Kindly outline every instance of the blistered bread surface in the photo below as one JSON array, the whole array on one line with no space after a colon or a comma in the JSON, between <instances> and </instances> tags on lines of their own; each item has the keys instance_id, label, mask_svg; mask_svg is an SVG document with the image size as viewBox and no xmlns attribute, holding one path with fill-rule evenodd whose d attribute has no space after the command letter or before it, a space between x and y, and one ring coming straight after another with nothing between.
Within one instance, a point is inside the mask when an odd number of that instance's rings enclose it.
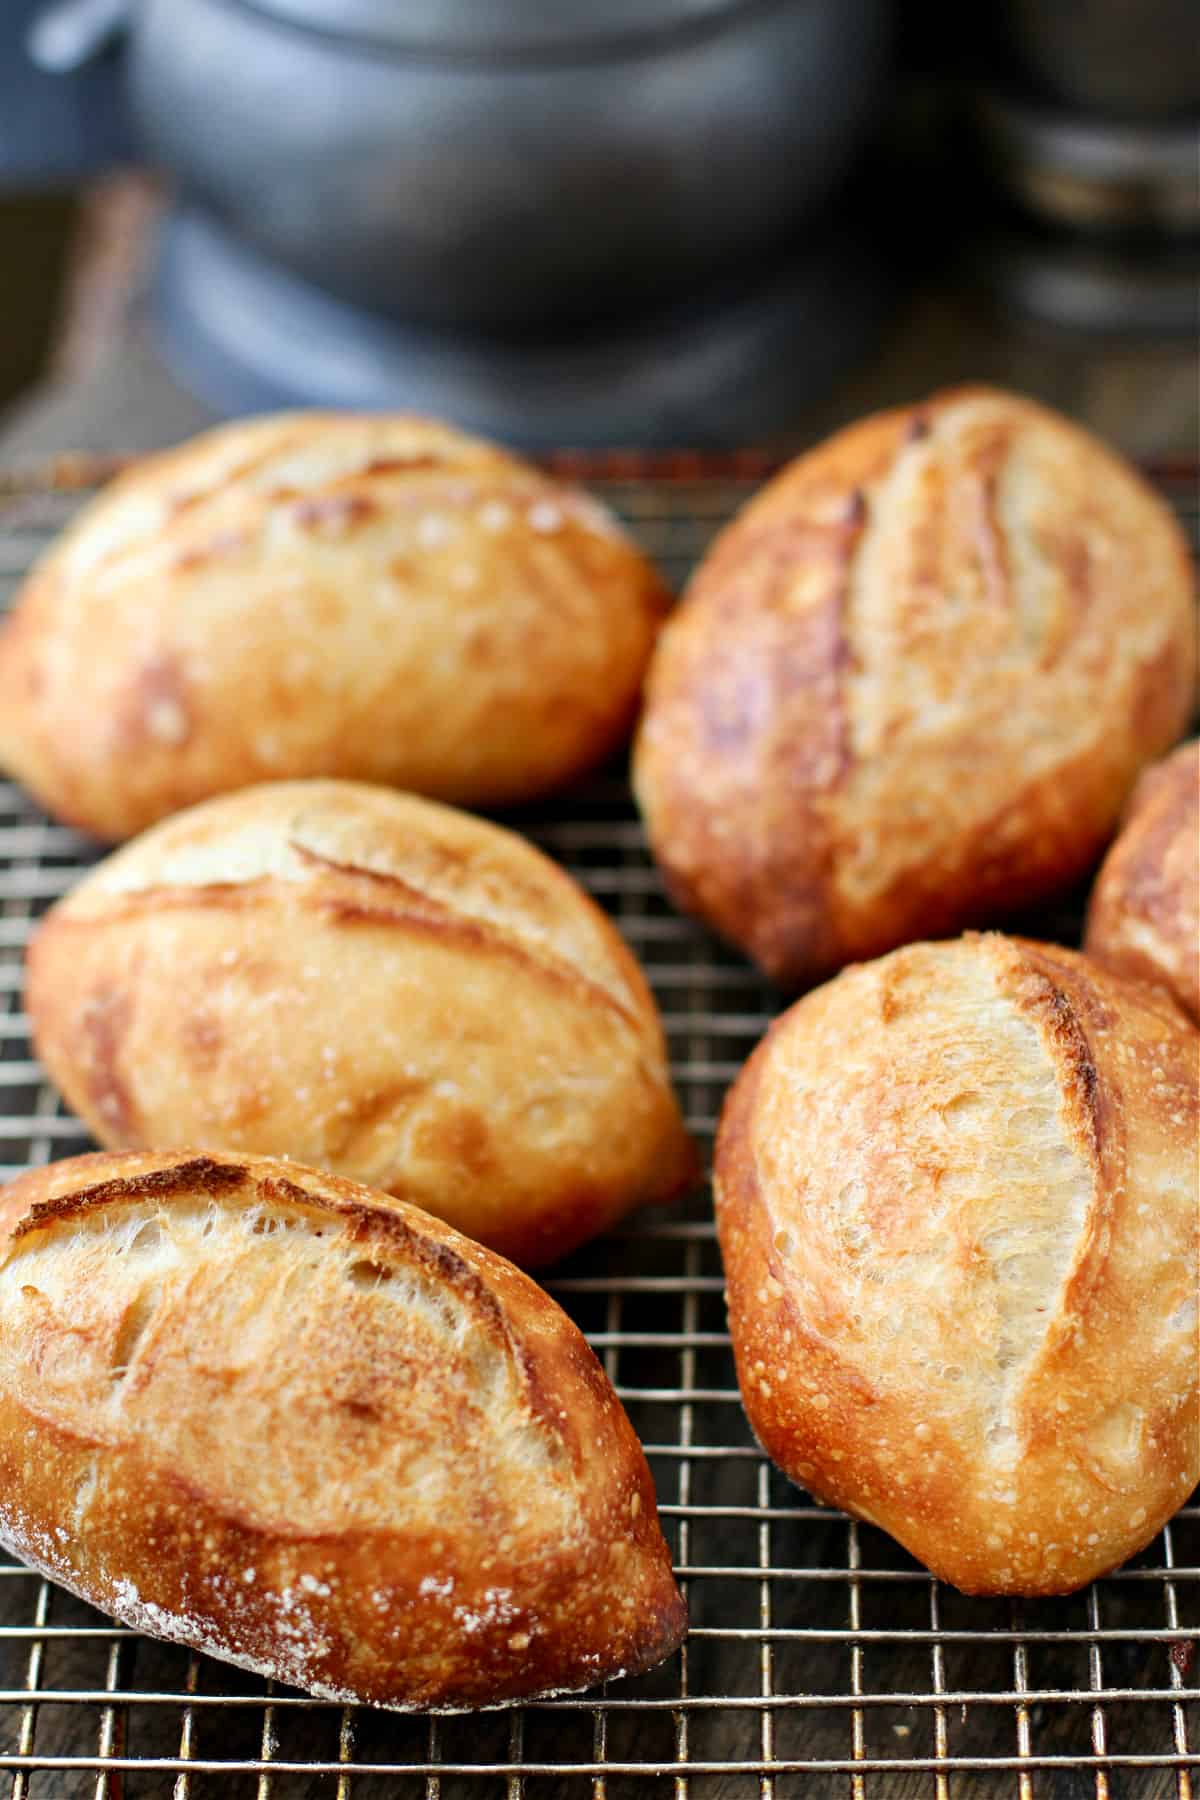
<instances>
[{"instance_id":1,"label":"blistered bread surface","mask_svg":"<svg viewBox=\"0 0 1200 1800\"><path fill-rule=\"evenodd\" d=\"M1200 1038L1165 995L1097 968L1068 950L988 934L909 948L847 971L785 1012L736 1081L721 1121L716 1164L717 1210L741 1395L763 1447L797 1484L890 1532L936 1574L969 1593L1070 1592L1143 1548L1199 1482L1197 1092Z\"/></svg>"},{"instance_id":2,"label":"blistered bread surface","mask_svg":"<svg viewBox=\"0 0 1200 1800\"><path fill-rule=\"evenodd\" d=\"M267 1159L136 1154L82 1158L32 1173L0 1202L23 1214L0 1254L0 1543L124 1623L335 1699L407 1707L465 1707L583 1686L652 1664L673 1650L686 1627L645 1459L615 1394L579 1332L554 1303L513 1267L415 1209L387 1205L360 1187Z\"/></svg>"},{"instance_id":3,"label":"blistered bread surface","mask_svg":"<svg viewBox=\"0 0 1200 1800\"><path fill-rule=\"evenodd\" d=\"M1195 1022L1200 1024L1200 742L1193 740L1144 774L1138 784L1121 831L1101 869L1090 902L1085 943L1088 953L1114 968L1166 987Z\"/></svg>"},{"instance_id":4,"label":"blistered bread surface","mask_svg":"<svg viewBox=\"0 0 1200 1800\"><path fill-rule=\"evenodd\" d=\"M706 557L654 655L634 774L653 849L676 901L707 919L785 985L799 986L912 938L944 936L1041 899L1083 875L1108 841L1139 769L1172 745L1186 727L1195 689L1196 623L1191 555L1170 510L1130 468L1070 422L1023 398L972 388L861 421L795 461L744 509Z\"/></svg>"},{"instance_id":5,"label":"blistered bread surface","mask_svg":"<svg viewBox=\"0 0 1200 1800\"><path fill-rule=\"evenodd\" d=\"M643 974L613 925L565 872L517 834L433 802L348 782L271 784L215 800L166 822L100 864L43 922L29 949L26 1002L37 1051L56 1083L98 1139L112 1148L186 1145L292 1156L410 1200L526 1265L551 1262L637 1205L674 1198L693 1174L692 1152L671 1087L663 1028Z\"/></svg>"},{"instance_id":6,"label":"blistered bread surface","mask_svg":"<svg viewBox=\"0 0 1200 1800\"><path fill-rule=\"evenodd\" d=\"M106 839L121 839L202 798L271 778L333 776L379 781L466 805L514 803L558 789L612 752L631 727L646 662L669 597L660 580L600 503L486 443L429 421L404 417L296 413L225 425L135 467L92 502L33 571L0 635L0 765L25 783L49 811Z\"/></svg>"}]
</instances>

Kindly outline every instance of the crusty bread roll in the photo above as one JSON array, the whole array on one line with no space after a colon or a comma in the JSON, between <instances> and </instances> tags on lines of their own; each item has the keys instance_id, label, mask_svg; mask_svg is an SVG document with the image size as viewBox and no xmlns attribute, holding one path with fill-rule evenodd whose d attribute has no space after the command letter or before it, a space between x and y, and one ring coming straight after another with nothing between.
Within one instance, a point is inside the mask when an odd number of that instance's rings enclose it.
<instances>
[{"instance_id":1,"label":"crusty bread roll","mask_svg":"<svg viewBox=\"0 0 1200 1800\"><path fill-rule=\"evenodd\" d=\"M686 1628L645 1458L616 1396L580 1333L552 1301L512 1266L415 1209L388 1204L359 1186L268 1159L139 1154L85 1157L37 1171L17 1184L29 1212L0 1251L0 1542L124 1623L336 1699L397 1707L462 1708L573 1688L652 1665L677 1646Z\"/></svg>"},{"instance_id":2,"label":"crusty bread roll","mask_svg":"<svg viewBox=\"0 0 1200 1800\"><path fill-rule=\"evenodd\" d=\"M8 1236L29 1209L28 1204L24 1197L24 1182L19 1180L0 1187L0 1251Z\"/></svg>"},{"instance_id":3,"label":"crusty bread roll","mask_svg":"<svg viewBox=\"0 0 1200 1800\"><path fill-rule=\"evenodd\" d=\"M750 504L712 549L655 652L634 775L653 847L673 896L747 950L779 982L794 988L911 939L949 934L1044 897L1084 874L1106 843L1139 768L1171 745L1186 727L1194 690L1195 620L1189 550L1166 505L1122 462L1068 421L1018 396L970 388L862 421L796 461Z\"/></svg>"},{"instance_id":4,"label":"crusty bread roll","mask_svg":"<svg viewBox=\"0 0 1200 1800\"><path fill-rule=\"evenodd\" d=\"M694 1160L670 1084L663 1030L645 979L613 925L565 872L515 833L432 802L347 782L274 783L212 801L164 823L108 859L48 914L29 948L26 1002L37 1052L58 1086L101 1143L114 1147L196 1146L292 1156L417 1203L529 1266L558 1258L638 1204L671 1199L690 1181Z\"/></svg>"},{"instance_id":5,"label":"crusty bread roll","mask_svg":"<svg viewBox=\"0 0 1200 1800\"><path fill-rule=\"evenodd\" d=\"M739 1381L749 1420L765 1449L797 1484L893 1534L937 1575L969 1593L1055 1594L1075 1589L1145 1546L1200 1480L1197 1324L1197 1092L1200 1039L1165 995L1105 972L1069 950L988 934L913 946L847 972L786 1011L746 1066L727 1100L717 1146L717 1209Z\"/></svg>"},{"instance_id":6,"label":"crusty bread roll","mask_svg":"<svg viewBox=\"0 0 1200 1800\"><path fill-rule=\"evenodd\" d=\"M1200 1023L1200 740L1192 740L1142 776L1133 796L1123 827L1102 867L1090 900L1085 943L1087 953L1119 971L1166 986L1195 1022Z\"/></svg>"},{"instance_id":7,"label":"crusty bread roll","mask_svg":"<svg viewBox=\"0 0 1200 1800\"><path fill-rule=\"evenodd\" d=\"M507 804L551 792L596 764L622 742L633 721L646 662L669 597L659 578L602 506L494 447L437 424L404 417L296 413L227 425L138 465L92 503L34 570L0 639L0 760L51 812L105 839L122 839L192 802L269 778L335 776L373 780L467 805Z\"/></svg>"}]
</instances>

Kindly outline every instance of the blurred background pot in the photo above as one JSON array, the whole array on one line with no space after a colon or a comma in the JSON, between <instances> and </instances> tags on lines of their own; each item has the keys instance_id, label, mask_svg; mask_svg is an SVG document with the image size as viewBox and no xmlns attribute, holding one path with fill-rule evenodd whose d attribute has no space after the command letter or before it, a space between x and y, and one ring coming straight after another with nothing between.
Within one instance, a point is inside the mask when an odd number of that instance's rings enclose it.
<instances>
[{"instance_id":1,"label":"blurred background pot","mask_svg":"<svg viewBox=\"0 0 1200 1800\"><path fill-rule=\"evenodd\" d=\"M1195 0L1070 0L1003 0L998 10L1000 34L1025 78L1044 95L1085 112L1128 118L1157 118L1200 110L1200 21Z\"/></svg>"},{"instance_id":2,"label":"blurred background pot","mask_svg":"<svg viewBox=\"0 0 1200 1800\"><path fill-rule=\"evenodd\" d=\"M119 45L130 115L144 152L171 177L177 202L164 237L153 300L160 333L174 368L222 411L291 403L418 405L530 445L562 432L577 442L656 441L682 431L699 443L773 432L858 355L878 316L884 287L859 247L876 229L847 180L857 152L880 125L891 0L505 0L137 0L63 0L42 15L31 44L40 65L72 73Z\"/></svg>"},{"instance_id":3,"label":"blurred background pot","mask_svg":"<svg viewBox=\"0 0 1200 1800\"><path fill-rule=\"evenodd\" d=\"M442 330L354 308L284 270L197 214L175 214L164 235L155 292L158 337L177 376L221 412L268 411L297 404L410 410L447 417L470 429L539 451L561 446L717 447L781 439L809 400L861 357L882 323L893 285L860 230L827 223L806 233L803 250L744 279L705 288L702 304L679 304L599 324L511 336Z\"/></svg>"},{"instance_id":4,"label":"blurred background pot","mask_svg":"<svg viewBox=\"0 0 1200 1800\"><path fill-rule=\"evenodd\" d=\"M978 61L970 112L983 170L1008 211L992 225L973 257L978 273L996 300L1011 312L1078 334L1194 340L1200 259L1200 22L1194 0L1078 0L1072 5L1045 4L1043 0L1001 0L989 13L984 55Z\"/></svg>"},{"instance_id":5,"label":"blurred background pot","mask_svg":"<svg viewBox=\"0 0 1200 1800\"><path fill-rule=\"evenodd\" d=\"M869 123L886 52L886 0L605 0L505 0L171 0L128 0L128 79L134 117L149 149L177 178L184 195L227 230L313 284L358 306L413 321L503 330L638 311L759 257L790 234L829 194ZM100 0L81 0L52 14L62 24L95 13Z\"/></svg>"}]
</instances>

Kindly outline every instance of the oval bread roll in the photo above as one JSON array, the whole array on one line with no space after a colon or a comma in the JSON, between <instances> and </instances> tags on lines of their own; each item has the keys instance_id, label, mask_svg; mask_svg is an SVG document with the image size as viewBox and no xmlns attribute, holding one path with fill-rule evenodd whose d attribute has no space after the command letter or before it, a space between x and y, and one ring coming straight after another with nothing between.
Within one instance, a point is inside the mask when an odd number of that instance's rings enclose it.
<instances>
[{"instance_id":1,"label":"oval bread roll","mask_svg":"<svg viewBox=\"0 0 1200 1800\"><path fill-rule=\"evenodd\" d=\"M1084 874L1110 837L1136 774L1185 730L1194 691L1196 629L1190 552L1167 507L1129 467L1068 421L1018 396L970 388L862 421L793 463L751 502L707 556L653 658L634 777L653 848L673 897L748 951L773 978L793 988L913 938L944 936L1046 897Z\"/></svg>"},{"instance_id":2,"label":"oval bread roll","mask_svg":"<svg viewBox=\"0 0 1200 1800\"><path fill-rule=\"evenodd\" d=\"M26 1002L37 1052L61 1090L101 1143L114 1147L194 1146L292 1156L417 1203L523 1264L551 1262L640 1204L674 1198L693 1175L693 1155L671 1087L662 1025L642 973L615 928L567 874L516 834L434 803L352 783L271 784L207 803L161 825L102 864L48 914L29 949Z\"/></svg>"},{"instance_id":3,"label":"oval bread roll","mask_svg":"<svg viewBox=\"0 0 1200 1800\"><path fill-rule=\"evenodd\" d=\"M267 1159L132 1154L86 1157L37 1171L16 1185L27 1212L0 1253L0 1542L124 1623L335 1699L395 1707L464 1708L583 1686L657 1663L680 1642L687 1620L658 1524L651 1475L628 1420L586 1341L556 1305L516 1269L415 1209L389 1205L359 1186Z\"/></svg>"},{"instance_id":4,"label":"oval bread roll","mask_svg":"<svg viewBox=\"0 0 1200 1800\"><path fill-rule=\"evenodd\" d=\"M1200 1040L1164 995L1106 972L1064 949L991 935L907 948L847 972L785 1012L746 1066L727 1100L717 1146L717 1210L739 1382L748 1417L765 1450L798 1485L891 1533L937 1575L969 1593L1047 1594L1072 1591L1144 1547L1200 1480L1197 1332L1197 1093Z\"/></svg>"},{"instance_id":5,"label":"oval bread roll","mask_svg":"<svg viewBox=\"0 0 1200 1800\"><path fill-rule=\"evenodd\" d=\"M1200 741L1193 740L1142 776L1133 796L1123 828L1102 866L1089 905L1085 944L1087 954L1122 972L1166 986L1195 1022L1200 1023Z\"/></svg>"},{"instance_id":6,"label":"oval bread roll","mask_svg":"<svg viewBox=\"0 0 1200 1800\"><path fill-rule=\"evenodd\" d=\"M378 781L466 805L502 805L549 793L598 763L623 742L633 722L645 666L669 598L659 578L602 506L491 445L431 422L405 417L297 413L226 425L137 465L90 505L33 571L0 638L0 761L52 813L106 840L123 839L190 803L269 778L335 776Z\"/></svg>"}]
</instances>

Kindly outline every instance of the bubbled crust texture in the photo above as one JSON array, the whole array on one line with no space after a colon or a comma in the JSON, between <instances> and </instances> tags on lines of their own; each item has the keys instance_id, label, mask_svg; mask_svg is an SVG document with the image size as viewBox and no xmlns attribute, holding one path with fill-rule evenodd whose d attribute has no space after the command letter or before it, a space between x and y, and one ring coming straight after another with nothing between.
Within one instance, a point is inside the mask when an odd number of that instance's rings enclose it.
<instances>
[{"instance_id":1,"label":"bubbled crust texture","mask_svg":"<svg viewBox=\"0 0 1200 1800\"><path fill-rule=\"evenodd\" d=\"M332 776L377 781L469 806L518 802L559 788L612 752L631 728L646 662L668 600L663 584L601 506L488 444L417 418L299 413L224 426L137 466L95 501L34 570L0 639L0 764L25 783L48 810L106 840L121 840L187 804L269 778Z\"/></svg>"},{"instance_id":2,"label":"bubbled crust texture","mask_svg":"<svg viewBox=\"0 0 1200 1800\"><path fill-rule=\"evenodd\" d=\"M1200 1480L1200 1420L1197 1408L1197 1037L1168 999L1065 950L992 935L911 947L845 973L786 1012L747 1065L727 1100L717 1148L717 1210L741 1395L764 1449L799 1485L890 1532L940 1577L969 1593L1071 1592L1145 1546Z\"/></svg>"},{"instance_id":3,"label":"bubbled crust texture","mask_svg":"<svg viewBox=\"0 0 1200 1800\"><path fill-rule=\"evenodd\" d=\"M691 1178L694 1160L670 1084L663 1030L645 979L617 931L568 875L516 834L434 803L347 782L275 783L210 802L163 824L107 860L47 916L29 950L26 1001L37 1051L56 1083L99 1140L110 1147L197 1146L292 1156L419 1204L524 1265L552 1262L638 1204L672 1199Z\"/></svg>"},{"instance_id":4,"label":"bubbled crust texture","mask_svg":"<svg viewBox=\"0 0 1200 1800\"><path fill-rule=\"evenodd\" d=\"M1188 548L1167 509L1133 472L1078 428L1027 400L988 390L961 390L861 422L790 465L719 538L662 638L651 667L634 780L654 850L673 896L748 951L772 977L793 988L910 939L946 935L1047 895L1084 873L1106 843L1139 768L1170 746L1185 729L1193 692L1196 625Z\"/></svg>"},{"instance_id":5,"label":"bubbled crust texture","mask_svg":"<svg viewBox=\"0 0 1200 1800\"><path fill-rule=\"evenodd\" d=\"M1166 986L1195 1022L1200 1024L1200 741L1191 741L1143 775L1135 791L1123 828L1102 866L1090 903L1085 945L1089 955L1127 974Z\"/></svg>"},{"instance_id":6,"label":"bubbled crust texture","mask_svg":"<svg viewBox=\"0 0 1200 1800\"><path fill-rule=\"evenodd\" d=\"M627 1418L583 1337L553 1302L508 1264L414 1209L389 1207L358 1186L266 1159L106 1154L40 1170L17 1185L30 1212L0 1252L0 1542L86 1599L130 1624L333 1698L418 1708L464 1708L584 1685L659 1661L680 1642L686 1618L657 1522L652 1478Z\"/></svg>"}]
</instances>

